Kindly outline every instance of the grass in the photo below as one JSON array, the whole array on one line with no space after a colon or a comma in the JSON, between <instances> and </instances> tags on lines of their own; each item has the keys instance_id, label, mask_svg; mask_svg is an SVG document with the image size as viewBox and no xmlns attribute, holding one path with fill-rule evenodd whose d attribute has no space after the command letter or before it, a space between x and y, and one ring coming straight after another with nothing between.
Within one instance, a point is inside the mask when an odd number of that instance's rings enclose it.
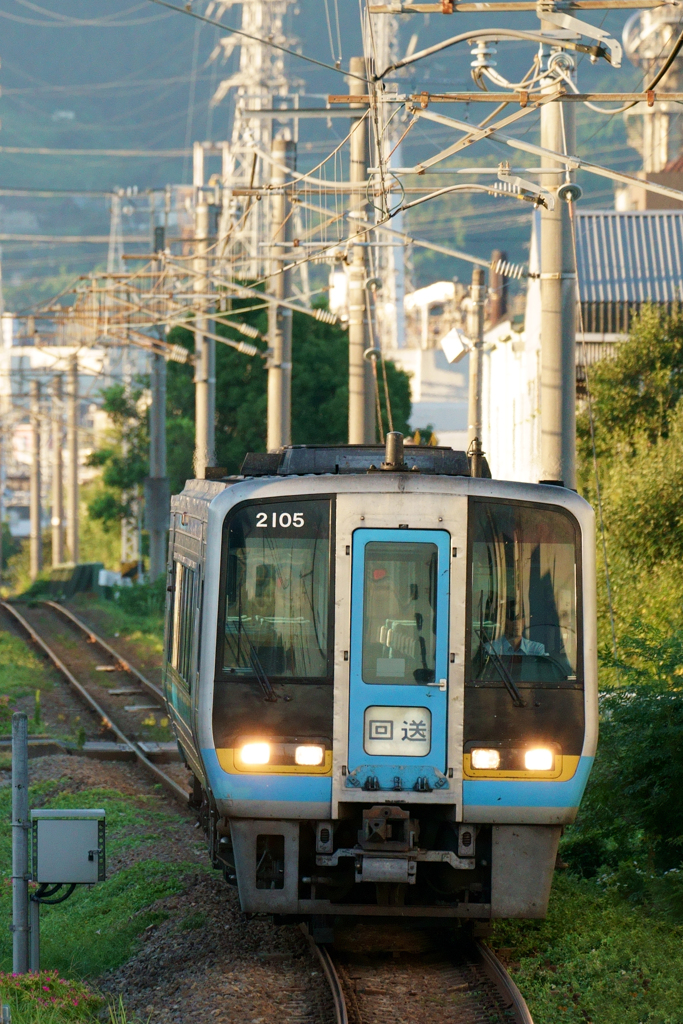
<instances>
[{"instance_id":1,"label":"grass","mask_svg":"<svg viewBox=\"0 0 683 1024\"><path fill-rule=\"evenodd\" d=\"M0 631L0 694L7 697L12 701L36 689L37 684L43 690L51 690L54 684L54 676L51 669L47 667L43 659L23 640L6 631ZM0 723L0 730L4 728Z\"/></svg>"},{"instance_id":2,"label":"grass","mask_svg":"<svg viewBox=\"0 0 683 1024\"><path fill-rule=\"evenodd\" d=\"M104 630L95 629L99 632L106 630L107 637L111 637L114 647L116 633L139 645L147 656L160 658L163 651L164 617L163 612L151 611L134 611L122 606L117 601L95 598L91 595L77 594L70 603L76 613L81 612L86 618L95 612L99 622L104 624Z\"/></svg>"},{"instance_id":3,"label":"grass","mask_svg":"<svg viewBox=\"0 0 683 1024\"><path fill-rule=\"evenodd\" d=\"M507 961L516 964L511 973L526 998L535 1024L681 1024L683 1017L683 927L673 925L642 907L638 909L616 893L605 891L598 881L578 879L569 875L556 876L546 921L496 922L490 944L497 950L504 949Z\"/></svg>"},{"instance_id":4,"label":"grass","mask_svg":"<svg viewBox=\"0 0 683 1024\"><path fill-rule=\"evenodd\" d=\"M132 799L113 790L93 789L74 794L60 793L57 783L45 783L31 789L31 806L68 808L85 807L103 807L107 815L107 861L113 867L124 852L149 850L147 854L112 875L110 866L107 881L91 888L79 887L69 900L58 906L41 908L41 966L47 970L58 970L61 976L80 979L94 978L126 961L138 946L142 934L149 925L158 923L168 915L153 906L159 899L183 891L188 871L198 871L197 863L170 863L158 859L160 839L185 819L150 798L138 797ZM0 891L0 913L7 921L11 913L11 844L9 814L12 794L6 789L0 791L0 861L4 866ZM11 972L12 953L9 930L0 930L0 968Z\"/></svg>"}]
</instances>

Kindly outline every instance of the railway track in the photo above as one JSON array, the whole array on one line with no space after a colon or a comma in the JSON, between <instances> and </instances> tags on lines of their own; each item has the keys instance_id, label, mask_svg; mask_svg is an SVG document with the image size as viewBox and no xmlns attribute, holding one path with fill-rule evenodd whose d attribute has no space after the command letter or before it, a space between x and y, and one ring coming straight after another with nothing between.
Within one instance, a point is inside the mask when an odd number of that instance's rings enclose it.
<instances>
[{"instance_id":1,"label":"railway track","mask_svg":"<svg viewBox=\"0 0 683 1024\"><path fill-rule=\"evenodd\" d=\"M26 607L20 613L16 606L0 601L0 607L40 649L95 717L96 729L114 735L124 749L132 751L135 758L163 787L173 799L187 807L189 791L152 761L144 749L140 737L144 730L143 720L152 710L163 713L163 696L161 690L75 615L55 602L46 601L33 608ZM139 704L125 704L144 691L155 703ZM99 681L106 676L108 685Z\"/></svg>"},{"instance_id":2,"label":"railway track","mask_svg":"<svg viewBox=\"0 0 683 1024\"><path fill-rule=\"evenodd\" d=\"M534 1024L524 999L502 963L486 945L472 941L455 944L447 938L407 952L393 953L330 950L309 939L330 990L334 1024L514 1024ZM19 610L11 604L0 602L0 608L43 652L94 717L95 729L103 728L134 753L135 758L175 800L187 806L189 791L148 757L139 740L141 717L153 707L162 712L162 691L76 615L56 602L46 601L35 607ZM136 693L148 695L151 703L137 707L124 704ZM109 685L99 681L105 676Z\"/></svg>"},{"instance_id":3,"label":"railway track","mask_svg":"<svg viewBox=\"0 0 683 1024\"><path fill-rule=\"evenodd\" d=\"M514 1024L533 1024L526 1002L504 966L489 947L479 942L465 942L460 945L449 944L447 940L436 948L410 953L341 953L317 945L310 940L318 957L329 986L334 1008L334 1024Z\"/></svg>"}]
</instances>

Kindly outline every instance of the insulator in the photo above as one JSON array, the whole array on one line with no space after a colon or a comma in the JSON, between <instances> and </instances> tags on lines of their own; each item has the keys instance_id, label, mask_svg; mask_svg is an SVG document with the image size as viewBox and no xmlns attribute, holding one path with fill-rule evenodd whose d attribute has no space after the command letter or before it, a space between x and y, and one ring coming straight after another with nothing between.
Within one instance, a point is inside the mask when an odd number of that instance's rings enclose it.
<instances>
[{"instance_id":1,"label":"insulator","mask_svg":"<svg viewBox=\"0 0 683 1024\"><path fill-rule=\"evenodd\" d=\"M235 324L229 324L236 328L241 333L249 337L256 339L261 336L259 331L252 326L245 323Z\"/></svg>"},{"instance_id":2,"label":"insulator","mask_svg":"<svg viewBox=\"0 0 683 1024\"><path fill-rule=\"evenodd\" d=\"M496 62L490 59L497 51L494 45L489 46L484 40L477 40L475 48L471 51L471 55L475 58L471 63L471 68L482 69L492 68L496 67Z\"/></svg>"},{"instance_id":3,"label":"insulator","mask_svg":"<svg viewBox=\"0 0 683 1024\"><path fill-rule=\"evenodd\" d=\"M167 350L169 360L181 363L186 363L188 360L190 352L182 346L178 345L170 345Z\"/></svg>"},{"instance_id":4,"label":"insulator","mask_svg":"<svg viewBox=\"0 0 683 1024\"><path fill-rule=\"evenodd\" d=\"M242 353L246 354L250 356L254 356L258 354L259 350L257 347L245 342L240 341L237 345L237 350Z\"/></svg>"},{"instance_id":5,"label":"insulator","mask_svg":"<svg viewBox=\"0 0 683 1024\"><path fill-rule=\"evenodd\" d=\"M337 323L337 316L328 310L320 308L316 308L314 312L315 318L320 321L332 325Z\"/></svg>"}]
</instances>

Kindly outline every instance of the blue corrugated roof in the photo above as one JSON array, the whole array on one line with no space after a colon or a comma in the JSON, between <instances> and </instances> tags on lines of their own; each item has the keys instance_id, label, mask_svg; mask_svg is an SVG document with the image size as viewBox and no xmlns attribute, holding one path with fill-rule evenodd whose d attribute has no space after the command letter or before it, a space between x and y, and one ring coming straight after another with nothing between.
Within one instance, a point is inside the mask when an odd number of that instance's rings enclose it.
<instances>
[{"instance_id":1,"label":"blue corrugated roof","mask_svg":"<svg viewBox=\"0 0 683 1024\"><path fill-rule=\"evenodd\" d=\"M576 236L579 295L583 302L662 302L683 301L683 211L585 211L576 213Z\"/></svg>"}]
</instances>

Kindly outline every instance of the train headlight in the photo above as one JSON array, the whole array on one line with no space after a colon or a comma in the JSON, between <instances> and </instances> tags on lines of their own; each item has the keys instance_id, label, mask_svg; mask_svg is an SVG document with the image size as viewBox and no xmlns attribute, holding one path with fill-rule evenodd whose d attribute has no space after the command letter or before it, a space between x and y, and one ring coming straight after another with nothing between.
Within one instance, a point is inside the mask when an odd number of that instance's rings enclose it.
<instances>
[{"instance_id":1,"label":"train headlight","mask_svg":"<svg viewBox=\"0 0 683 1024\"><path fill-rule=\"evenodd\" d=\"M323 746L313 744L297 746L295 750L295 761L297 765L314 766L320 765L323 761L325 751Z\"/></svg>"},{"instance_id":2,"label":"train headlight","mask_svg":"<svg viewBox=\"0 0 683 1024\"><path fill-rule=\"evenodd\" d=\"M547 748L534 748L525 752L524 758L525 768L529 771L551 771L554 766L554 755L553 751Z\"/></svg>"},{"instance_id":3,"label":"train headlight","mask_svg":"<svg viewBox=\"0 0 683 1024\"><path fill-rule=\"evenodd\" d=\"M499 768L500 762L500 754L497 749L481 748L476 748L471 750L471 764L473 769L480 770L495 770Z\"/></svg>"},{"instance_id":4,"label":"train headlight","mask_svg":"<svg viewBox=\"0 0 683 1024\"><path fill-rule=\"evenodd\" d=\"M240 758L244 764L253 765L264 765L269 763L271 754L270 744L263 742L246 743L240 750Z\"/></svg>"}]
</instances>

